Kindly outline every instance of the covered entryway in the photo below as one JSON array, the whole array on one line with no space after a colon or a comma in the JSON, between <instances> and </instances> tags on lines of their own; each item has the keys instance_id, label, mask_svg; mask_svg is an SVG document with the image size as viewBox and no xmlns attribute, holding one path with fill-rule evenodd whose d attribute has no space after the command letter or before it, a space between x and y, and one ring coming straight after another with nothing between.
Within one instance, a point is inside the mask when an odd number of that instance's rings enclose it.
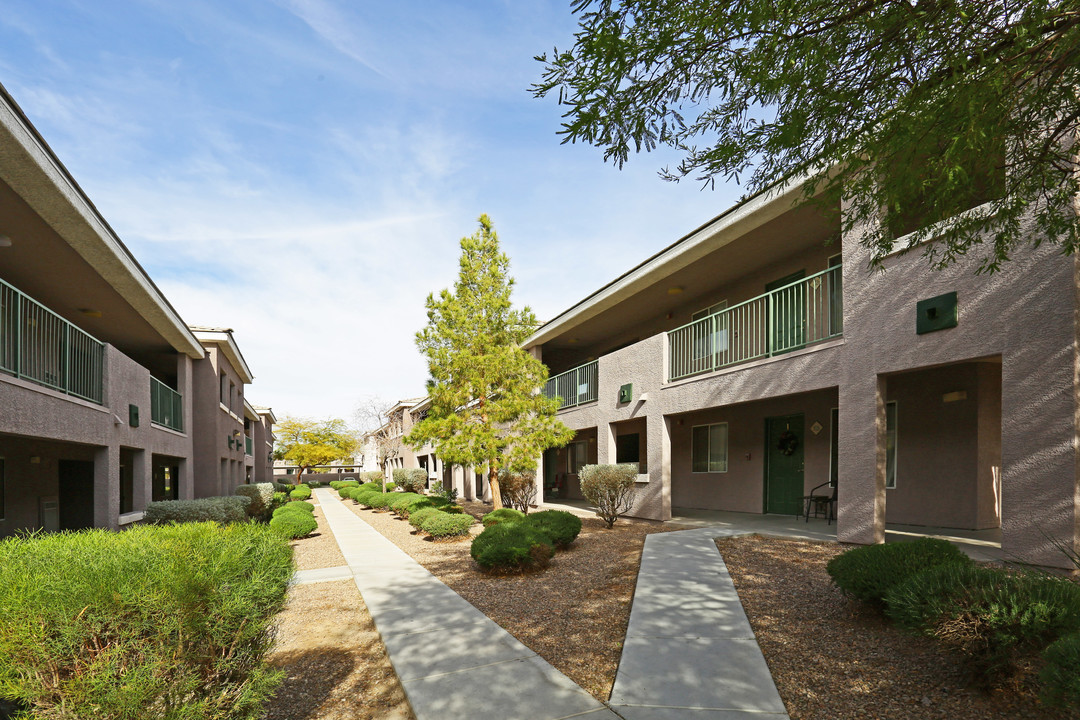
<instances>
[{"instance_id":1,"label":"covered entryway","mask_svg":"<svg viewBox=\"0 0 1080 720\"><path fill-rule=\"evenodd\" d=\"M78 530L94 527L94 463L90 461L60 459L58 463L59 521L60 530Z\"/></svg>"},{"instance_id":2,"label":"covered entryway","mask_svg":"<svg viewBox=\"0 0 1080 720\"><path fill-rule=\"evenodd\" d=\"M802 498L804 494L804 414L766 418L765 475L765 513L797 515L802 512Z\"/></svg>"}]
</instances>

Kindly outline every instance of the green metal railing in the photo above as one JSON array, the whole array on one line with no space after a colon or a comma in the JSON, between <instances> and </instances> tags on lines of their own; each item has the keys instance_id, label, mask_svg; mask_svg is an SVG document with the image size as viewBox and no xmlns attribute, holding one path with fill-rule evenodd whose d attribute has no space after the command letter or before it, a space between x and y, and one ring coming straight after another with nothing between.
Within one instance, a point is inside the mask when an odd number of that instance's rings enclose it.
<instances>
[{"instance_id":1,"label":"green metal railing","mask_svg":"<svg viewBox=\"0 0 1080 720\"><path fill-rule=\"evenodd\" d=\"M151 376L151 414L153 423L178 431L183 432L183 410L182 395L155 378Z\"/></svg>"},{"instance_id":2,"label":"green metal railing","mask_svg":"<svg viewBox=\"0 0 1080 720\"><path fill-rule=\"evenodd\" d=\"M543 389L543 394L549 398L559 397L561 409L597 400L598 395L598 361L593 361L550 378L546 383Z\"/></svg>"},{"instance_id":3,"label":"green metal railing","mask_svg":"<svg viewBox=\"0 0 1080 720\"><path fill-rule=\"evenodd\" d=\"M253 440L250 436L245 436L245 454L249 456L253 456Z\"/></svg>"},{"instance_id":4,"label":"green metal railing","mask_svg":"<svg viewBox=\"0 0 1080 720\"><path fill-rule=\"evenodd\" d=\"M842 335L841 266L836 266L668 332L669 382L759 358L778 355Z\"/></svg>"},{"instance_id":5,"label":"green metal railing","mask_svg":"<svg viewBox=\"0 0 1080 720\"><path fill-rule=\"evenodd\" d=\"M103 402L104 344L91 336L4 281L0 281L0 370L13 375L98 404Z\"/></svg>"}]
</instances>

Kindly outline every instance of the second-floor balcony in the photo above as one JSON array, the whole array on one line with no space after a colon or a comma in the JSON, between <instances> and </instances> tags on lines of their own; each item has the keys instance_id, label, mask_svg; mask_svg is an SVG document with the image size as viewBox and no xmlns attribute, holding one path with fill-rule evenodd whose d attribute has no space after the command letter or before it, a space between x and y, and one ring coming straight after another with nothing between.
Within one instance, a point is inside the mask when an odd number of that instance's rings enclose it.
<instances>
[{"instance_id":1,"label":"second-floor balcony","mask_svg":"<svg viewBox=\"0 0 1080 720\"><path fill-rule=\"evenodd\" d=\"M182 395L155 378L151 377L151 410L152 422L162 426L183 433L183 410Z\"/></svg>"},{"instance_id":2,"label":"second-floor balcony","mask_svg":"<svg viewBox=\"0 0 1080 720\"><path fill-rule=\"evenodd\" d=\"M0 371L100 405L103 401L104 344L4 281L0 281Z\"/></svg>"},{"instance_id":3,"label":"second-floor balcony","mask_svg":"<svg viewBox=\"0 0 1080 720\"><path fill-rule=\"evenodd\" d=\"M835 266L809 277L801 279L671 331L668 335L669 382L753 360L783 354L820 342L841 336L843 331L841 267Z\"/></svg>"},{"instance_id":4,"label":"second-floor balcony","mask_svg":"<svg viewBox=\"0 0 1080 720\"><path fill-rule=\"evenodd\" d=\"M594 361L549 378L543 389L543 394L550 398L558 397L560 401L560 409L570 407L597 400L598 394L598 361Z\"/></svg>"}]
</instances>

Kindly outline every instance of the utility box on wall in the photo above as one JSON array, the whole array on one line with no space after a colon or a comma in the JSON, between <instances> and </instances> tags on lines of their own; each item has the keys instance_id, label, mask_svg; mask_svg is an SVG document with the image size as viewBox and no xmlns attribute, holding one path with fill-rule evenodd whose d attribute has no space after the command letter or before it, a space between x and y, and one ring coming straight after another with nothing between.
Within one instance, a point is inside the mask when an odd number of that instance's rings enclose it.
<instances>
[{"instance_id":1,"label":"utility box on wall","mask_svg":"<svg viewBox=\"0 0 1080 720\"><path fill-rule=\"evenodd\" d=\"M956 291L917 302L917 314L916 331L919 335L958 326L958 301Z\"/></svg>"},{"instance_id":2,"label":"utility box on wall","mask_svg":"<svg viewBox=\"0 0 1080 720\"><path fill-rule=\"evenodd\" d=\"M632 383L622 385L619 390L618 401L620 403L627 403L631 401L632 397Z\"/></svg>"}]
</instances>

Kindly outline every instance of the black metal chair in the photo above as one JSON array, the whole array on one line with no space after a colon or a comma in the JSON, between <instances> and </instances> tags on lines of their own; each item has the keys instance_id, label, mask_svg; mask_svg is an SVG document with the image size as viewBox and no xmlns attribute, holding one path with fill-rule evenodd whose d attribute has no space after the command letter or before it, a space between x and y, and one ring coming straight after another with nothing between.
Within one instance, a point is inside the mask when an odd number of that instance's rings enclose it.
<instances>
[{"instance_id":1,"label":"black metal chair","mask_svg":"<svg viewBox=\"0 0 1080 720\"><path fill-rule=\"evenodd\" d=\"M837 497L837 487L832 487L830 494L819 494L818 491L829 486L828 481L812 489L809 494L803 497L804 506L803 510L804 520L808 523L812 509L815 518L826 517L829 525L835 517Z\"/></svg>"}]
</instances>

